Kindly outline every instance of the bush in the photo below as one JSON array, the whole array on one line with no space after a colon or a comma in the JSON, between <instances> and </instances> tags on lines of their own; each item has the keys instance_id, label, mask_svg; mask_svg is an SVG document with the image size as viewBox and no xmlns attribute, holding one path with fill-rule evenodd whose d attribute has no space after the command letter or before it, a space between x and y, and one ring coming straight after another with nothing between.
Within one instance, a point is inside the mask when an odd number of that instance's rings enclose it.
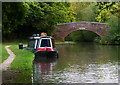
<instances>
[{"instance_id":1,"label":"bush","mask_svg":"<svg viewBox=\"0 0 120 85\"><path fill-rule=\"evenodd\" d=\"M107 36L108 40L109 43L112 44L120 44L120 34L113 34L115 35Z\"/></svg>"}]
</instances>

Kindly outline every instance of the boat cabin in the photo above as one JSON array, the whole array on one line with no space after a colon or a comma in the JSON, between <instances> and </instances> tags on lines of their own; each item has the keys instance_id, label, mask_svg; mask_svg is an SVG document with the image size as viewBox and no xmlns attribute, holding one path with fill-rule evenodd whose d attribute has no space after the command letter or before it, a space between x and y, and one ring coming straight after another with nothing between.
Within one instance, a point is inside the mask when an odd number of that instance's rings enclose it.
<instances>
[{"instance_id":1,"label":"boat cabin","mask_svg":"<svg viewBox=\"0 0 120 85\"><path fill-rule=\"evenodd\" d=\"M44 47L50 48L54 48L55 47L54 42L54 41L53 37L49 36L48 36L44 33L45 34L41 33L41 37L39 34L33 34L33 36L29 38L28 47L28 49L34 52L35 51L39 48L46 48Z\"/></svg>"}]
</instances>

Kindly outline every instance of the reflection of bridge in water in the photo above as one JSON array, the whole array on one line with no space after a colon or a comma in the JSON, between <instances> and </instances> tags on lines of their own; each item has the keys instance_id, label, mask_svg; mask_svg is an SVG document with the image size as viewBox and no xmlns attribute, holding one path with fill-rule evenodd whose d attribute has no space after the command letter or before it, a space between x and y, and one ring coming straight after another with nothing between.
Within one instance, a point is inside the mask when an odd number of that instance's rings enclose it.
<instances>
[{"instance_id":1,"label":"reflection of bridge in water","mask_svg":"<svg viewBox=\"0 0 120 85\"><path fill-rule=\"evenodd\" d=\"M108 29L109 31L108 24L104 23L92 22L74 22L70 23L67 23L55 25L59 28L55 30L53 34L53 35L56 40L59 40L64 41L64 38L69 34L75 31L82 30L91 31L95 33L101 37L102 38L104 38L106 34L109 34Z\"/></svg>"},{"instance_id":2,"label":"reflection of bridge in water","mask_svg":"<svg viewBox=\"0 0 120 85\"><path fill-rule=\"evenodd\" d=\"M33 83L44 83L45 82L46 84L46 80L47 80L51 79L53 70L54 70L54 67L57 63L57 58L49 58L45 57L41 57L34 60L33 74Z\"/></svg>"}]
</instances>

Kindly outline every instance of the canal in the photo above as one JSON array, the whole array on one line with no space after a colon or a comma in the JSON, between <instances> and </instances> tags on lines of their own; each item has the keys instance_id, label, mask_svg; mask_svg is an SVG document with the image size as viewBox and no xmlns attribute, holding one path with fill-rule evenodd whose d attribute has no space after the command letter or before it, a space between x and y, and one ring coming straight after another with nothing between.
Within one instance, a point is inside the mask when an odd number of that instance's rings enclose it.
<instances>
[{"instance_id":1,"label":"canal","mask_svg":"<svg viewBox=\"0 0 120 85\"><path fill-rule=\"evenodd\" d=\"M93 43L79 43L75 45L57 45L56 48L58 49L59 53L59 57L58 59L52 58L47 58L49 59L43 58L38 59L40 60L34 61L33 79L33 83L118 83L118 56L120 51L120 47L119 46L105 45L101 45Z\"/></svg>"}]
</instances>

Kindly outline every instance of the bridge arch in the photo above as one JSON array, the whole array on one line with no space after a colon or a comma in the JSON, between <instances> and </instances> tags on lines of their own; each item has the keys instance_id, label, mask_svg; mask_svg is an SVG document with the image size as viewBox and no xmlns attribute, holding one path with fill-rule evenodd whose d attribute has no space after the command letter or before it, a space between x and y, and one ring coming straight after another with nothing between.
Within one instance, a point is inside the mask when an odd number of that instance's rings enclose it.
<instances>
[{"instance_id":1,"label":"bridge arch","mask_svg":"<svg viewBox=\"0 0 120 85\"><path fill-rule=\"evenodd\" d=\"M105 38L105 35L109 33L108 31L109 27L108 29L108 24L104 23L92 22L71 22L73 23L69 23L59 24L55 26L59 29L56 29L53 33L54 38L57 40L64 41L65 37L69 35L67 34L69 34L75 31L82 30L91 31L95 33L102 38Z\"/></svg>"}]
</instances>

